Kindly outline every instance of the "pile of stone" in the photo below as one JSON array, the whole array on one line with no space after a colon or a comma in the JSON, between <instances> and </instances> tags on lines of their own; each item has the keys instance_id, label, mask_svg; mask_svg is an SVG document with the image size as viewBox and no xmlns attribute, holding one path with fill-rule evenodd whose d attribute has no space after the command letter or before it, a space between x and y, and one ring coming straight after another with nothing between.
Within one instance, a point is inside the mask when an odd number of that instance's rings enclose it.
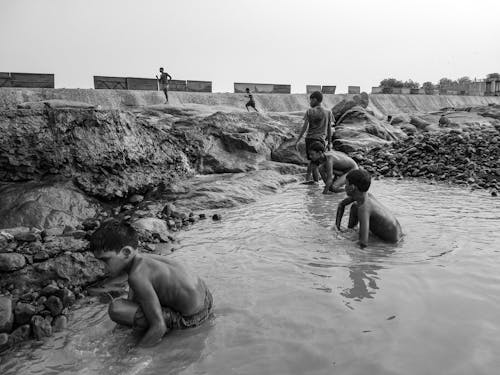
<instances>
[{"instance_id":1,"label":"pile of stone","mask_svg":"<svg viewBox=\"0 0 500 375\"><path fill-rule=\"evenodd\" d=\"M352 155L366 170L376 176L397 177L417 177L468 185L473 188L482 188L497 191L500 185L500 132L493 130L486 130L469 131L469 132L454 131L434 133L424 133L415 135L383 147L374 148L364 155L360 153Z\"/></svg>"},{"instance_id":2,"label":"pile of stone","mask_svg":"<svg viewBox=\"0 0 500 375\"><path fill-rule=\"evenodd\" d=\"M20 296L16 296L11 294L0 295L0 352L19 342L23 341L29 338L33 338L40 340L66 328L68 319L69 307L75 303L76 299L82 296L80 288L75 288L72 290L64 285L51 282L39 291L30 291Z\"/></svg>"}]
</instances>

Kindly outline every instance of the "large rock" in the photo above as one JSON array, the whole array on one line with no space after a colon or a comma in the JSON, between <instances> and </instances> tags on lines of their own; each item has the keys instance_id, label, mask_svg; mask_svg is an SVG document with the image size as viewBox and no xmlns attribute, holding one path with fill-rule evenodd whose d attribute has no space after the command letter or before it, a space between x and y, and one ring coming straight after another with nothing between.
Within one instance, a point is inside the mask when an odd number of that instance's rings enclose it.
<instances>
[{"instance_id":1,"label":"large rock","mask_svg":"<svg viewBox=\"0 0 500 375\"><path fill-rule=\"evenodd\" d=\"M345 112L340 118L335 128L333 147L337 150L342 151L347 153L360 150L366 150L375 147L384 145L399 139L405 138L406 134L399 128L393 126L384 121L378 119L364 108L360 106L355 106Z\"/></svg>"},{"instance_id":2,"label":"large rock","mask_svg":"<svg viewBox=\"0 0 500 375\"><path fill-rule=\"evenodd\" d=\"M14 316L12 306L12 301L10 297L4 296L0 296L0 333L6 332L8 333L11 331L14 320Z\"/></svg>"},{"instance_id":3,"label":"large rock","mask_svg":"<svg viewBox=\"0 0 500 375\"><path fill-rule=\"evenodd\" d=\"M85 252L65 253L57 257L53 258L27 266L21 270L3 274L0 280L0 288L13 284L16 288L23 289L27 289L31 287L37 288L41 285L45 285L51 281L56 280L66 285L83 286L90 284L106 276L106 271L104 263L95 258L90 252L86 251Z\"/></svg>"},{"instance_id":4,"label":"large rock","mask_svg":"<svg viewBox=\"0 0 500 375\"><path fill-rule=\"evenodd\" d=\"M34 336L36 340L41 340L46 337L50 337L52 334L52 327L49 321L41 316L40 315L36 315L32 317L31 322L32 331Z\"/></svg>"},{"instance_id":5,"label":"large rock","mask_svg":"<svg viewBox=\"0 0 500 375\"><path fill-rule=\"evenodd\" d=\"M110 199L148 191L150 187L169 183L176 179L192 175L197 172L206 173L240 172L254 170L261 161L270 159L271 152L279 146L283 140L291 138L293 134L283 118L290 118L290 122L301 122L297 116L272 117L265 114L237 112L207 112L197 107L165 107L136 109L132 112L75 108L50 108L46 106L43 110L35 109L0 110L0 181L34 181L45 180L47 176L57 176L74 180L78 187L88 194ZM45 204L35 202L23 208L24 216L29 216L29 225L33 225L33 212L39 212ZM37 224L47 226L46 212ZM49 219L49 224L63 220L59 216ZM11 221L19 220L17 216L7 218ZM47 205L51 210L54 202Z\"/></svg>"},{"instance_id":6,"label":"large rock","mask_svg":"<svg viewBox=\"0 0 500 375\"><path fill-rule=\"evenodd\" d=\"M95 216L99 211L99 204L90 200L71 184L65 183L49 182L43 183L29 182L20 184L8 184L0 187L0 228L18 227L22 226L42 228L63 227L67 225L76 226L87 218Z\"/></svg>"},{"instance_id":7,"label":"large rock","mask_svg":"<svg viewBox=\"0 0 500 375\"><path fill-rule=\"evenodd\" d=\"M26 264L26 260L24 256L20 254L14 253L0 253L0 271L5 272L10 272L18 270L23 268Z\"/></svg>"},{"instance_id":8,"label":"large rock","mask_svg":"<svg viewBox=\"0 0 500 375\"><path fill-rule=\"evenodd\" d=\"M169 232L168 227L166 221L158 218L149 217L147 218L141 218L132 222L132 226L141 234L148 234L152 236L158 235L163 241L168 241L168 236Z\"/></svg>"}]
</instances>

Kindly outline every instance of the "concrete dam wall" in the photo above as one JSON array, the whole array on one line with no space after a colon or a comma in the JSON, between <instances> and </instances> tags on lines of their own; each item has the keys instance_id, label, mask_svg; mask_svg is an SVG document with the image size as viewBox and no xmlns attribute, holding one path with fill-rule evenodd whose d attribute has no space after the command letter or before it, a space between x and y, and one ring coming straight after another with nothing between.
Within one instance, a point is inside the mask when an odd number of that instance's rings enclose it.
<instances>
[{"instance_id":1,"label":"concrete dam wall","mask_svg":"<svg viewBox=\"0 0 500 375\"><path fill-rule=\"evenodd\" d=\"M104 108L125 109L140 106L146 106L163 104L165 100L163 93L155 91L113 90L73 89L50 89L0 88L0 108L16 108L18 104L26 102L34 102L55 99L81 102L93 105L99 105ZM377 116L402 113L431 112L446 107L466 107L486 105L490 103L500 104L500 97L477 96L437 95L419 95L378 94L370 96L370 109L374 111ZM215 107L215 109L225 111L246 111L245 104L248 100L243 94L221 93L169 92L170 105L179 106L193 104ZM269 112L287 112L304 111L309 107L308 94L254 94L258 110ZM342 100L354 96L347 94L324 94L324 107L331 108Z\"/></svg>"}]
</instances>

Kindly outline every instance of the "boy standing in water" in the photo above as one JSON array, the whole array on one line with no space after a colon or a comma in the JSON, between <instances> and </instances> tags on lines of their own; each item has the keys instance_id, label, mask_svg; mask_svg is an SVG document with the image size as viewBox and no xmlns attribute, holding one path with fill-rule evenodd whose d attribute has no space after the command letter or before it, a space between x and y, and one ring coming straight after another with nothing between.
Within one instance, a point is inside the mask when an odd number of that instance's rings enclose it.
<instances>
[{"instance_id":1,"label":"boy standing in water","mask_svg":"<svg viewBox=\"0 0 500 375\"><path fill-rule=\"evenodd\" d=\"M257 113L258 111L256 108L256 104L252 94L250 92L249 88L246 88L246 93L248 94L244 96L250 99L249 100L246 104L246 108L248 112L249 111L249 107L252 107Z\"/></svg>"},{"instance_id":2,"label":"boy standing in water","mask_svg":"<svg viewBox=\"0 0 500 375\"><path fill-rule=\"evenodd\" d=\"M331 150L331 137L332 139L331 129L333 118L331 111L326 109L321 106L323 96L321 92L315 91L310 96L310 107L306 112L304 118L304 123L299 135L295 143L295 148L297 149L299 141L307 130L307 134L305 140L307 160L311 160L309 155L311 145L315 142L320 142L324 144L326 135L327 145L327 149ZM310 161L308 167L306 177L306 183L319 181L317 166ZM311 181L311 173L313 177L313 181Z\"/></svg>"},{"instance_id":3,"label":"boy standing in water","mask_svg":"<svg viewBox=\"0 0 500 375\"><path fill-rule=\"evenodd\" d=\"M138 241L137 234L133 228L115 220L104 223L90 238L90 248L96 257L105 262L112 276L128 273L129 292L128 299L116 299L111 302L109 308L110 318L117 323L134 327L145 328L146 332L139 344L145 346L151 346L157 344L167 332L173 329L182 329L196 326L204 322L210 315L212 308L212 295L203 281L198 277L188 273L180 264L166 257L141 254L137 251Z\"/></svg>"},{"instance_id":4,"label":"boy standing in water","mask_svg":"<svg viewBox=\"0 0 500 375\"><path fill-rule=\"evenodd\" d=\"M346 176L350 171L358 169L358 165L354 160L344 153L339 151L331 151L325 152L323 143L319 142L315 142L310 147L309 153L311 161L318 165L318 169L322 178L325 183L323 194L328 194L330 191L335 192L340 192L345 191L343 187L346 182Z\"/></svg>"},{"instance_id":5,"label":"boy standing in water","mask_svg":"<svg viewBox=\"0 0 500 375\"><path fill-rule=\"evenodd\" d=\"M368 172L357 169L348 173L346 177L346 185L345 189L348 197L339 203L336 215L336 226L338 230L342 230L340 226L346 205L352 204L349 219L348 228L354 228L359 223L359 246L364 249L367 245L370 231L383 240L392 243L397 243L402 237L402 229L396 217L371 194L367 192L371 183L371 178Z\"/></svg>"},{"instance_id":6,"label":"boy standing in water","mask_svg":"<svg viewBox=\"0 0 500 375\"><path fill-rule=\"evenodd\" d=\"M169 102L168 97L168 92L169 82L172 78L168 73L164 72L163 66L159 69L160 73L160 77L156 76L156 77L159 81L160 89L164 92L166 99L166 103L168 103Z\"/></svg>"}]
</instances>

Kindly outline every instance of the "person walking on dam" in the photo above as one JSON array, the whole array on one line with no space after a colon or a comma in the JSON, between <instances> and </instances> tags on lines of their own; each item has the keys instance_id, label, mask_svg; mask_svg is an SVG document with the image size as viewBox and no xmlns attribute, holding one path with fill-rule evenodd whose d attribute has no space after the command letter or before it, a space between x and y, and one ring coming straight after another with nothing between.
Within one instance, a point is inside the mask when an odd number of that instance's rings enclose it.
<instances>
[{"instance_id":1,"label":"person walking on dam","mask_svg":"<svg viewBox=\"0 0 500 375\"><path fill-rule=\"evenodd\" d=\"M295 148L298 149L298 145L303 135L307 131L305 140L306 152L306 156L309 161L306 177L306 183L313 183L319 181L318 169L315 163L312 162L309 154L311 145L316 142L318 142L325 144L325 136L326 138L328 152L331 148L332 136L332 131L331 127L333 122L334 122L332 112L321 105L323 98L322 92L316 91L310 95L310 107L306 112L304 116L304 123L299 135L295 143ZM311 176L312 175L313 179L311 182Z\"/></svg>"},{"instance_id":2,"label":"person walking on dam","mask_svg":"<svg viewBox=\"0 0 500 375\"><path fill-rule=\"evenodd\" d=\"M160 89L164 92L166 99L166 103L168 103L169 102L168 97L168 92L169 82L172 78L168 73L164 72L164 68L160 66L159 72L160 70L160 76L159 78L157 74L156 77L159 82L159 85Z\"/></svg>"},{"instance_id":3,"label":"person walking on dam","mask_svg":"<svg viewBox=\"0 0 500 375\"><path fill-rule=\"evenodd\" d=\"M249 98L249 101L245 104L247 111L249 111L249 107L252 107L257 113L258 111L256 108L256 104L252 94L251 93L249 88L246 88L246 93L245 97Z\"/></svg>"}]
</instances>

